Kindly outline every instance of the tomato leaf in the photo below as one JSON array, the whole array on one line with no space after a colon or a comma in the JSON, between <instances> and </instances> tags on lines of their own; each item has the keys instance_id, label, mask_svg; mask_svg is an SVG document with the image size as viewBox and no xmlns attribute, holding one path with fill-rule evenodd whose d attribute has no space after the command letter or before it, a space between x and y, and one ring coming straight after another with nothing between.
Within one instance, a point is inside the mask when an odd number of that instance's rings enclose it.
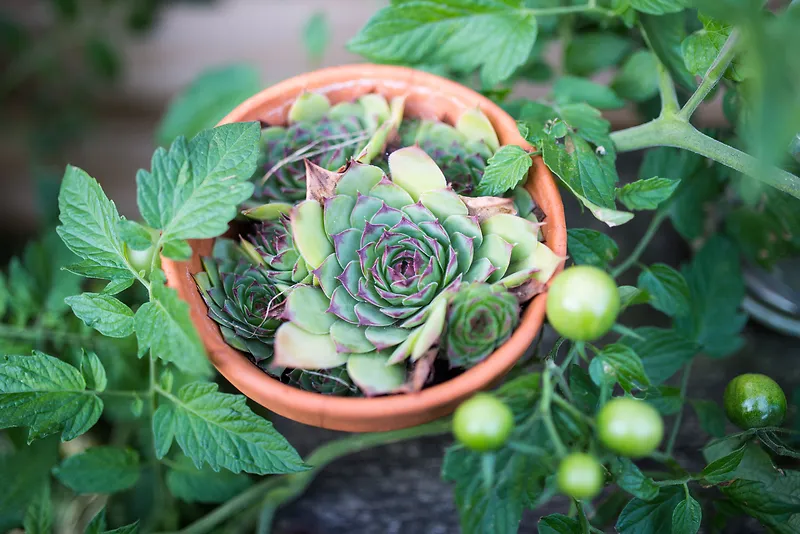
<instances>
[{"instance_id":1,"label":"tomato leaf","mask_svg":"<svg viewBox=\"0 0 800 534\"><path fill-rule=\"evenodd\" d=\"M661 15L669 13L674 13L682 11L691 5L684 0L629 0L631 6L638 11L654 15Z\"/></svg>"},{"instance_id":2,"label":"tomato leaf","mask_svg":"<svg viewBox=\"0 0 800 534\"><path fill-rule=\"evenodd\" d=\"M79 494L96 493L114 493L128 489L134 486L139 478L140 470L138 453L131 449L125 449L108 446L90 448L83 452L69 457L53 470L53 474L63 484Z\"/></svg>"},{"instance_id":3,"label":"tomato leaf","mask_svg":"<svg viewBox=\"0 0 800 534\"><path fill-rule=\"evenodd\" d=\"M413 2L395 2L377 12L348 45L349 50L378 62L417 64L446 64L458 72L469 72L479 68L484 85L492 86L510 77L513 72L527 60L536 41L538 30L536 18L525 10L523 0L469 0L449 1L417 0Z\"/></svg>"},{"instance_id":4,"label":"tomato leaf","mask_svg":"<svg viewBox=\"0 0 800 534\"><path fill-rule=\"evenodd\" d=\"M103 409L103 401L94 393L86 390L86 383L80 372L70 365L44 353L35 351L29 356L8 355L0 358L0 429L24 426L29 428L28 442L59 432L63 441L68 441L86 432L97 422Z\"/></svg>"},{"instance_id":5,"label":"tomato leaf","mask_svg":"<svg viewBox=\"0 0 800 534\"><path fill-rule=\"evenodd\" d=\"M616 525L616 530L621 534L672 534L672 519L675 507L683 500L684 493L683 489L672 486L662 488L657 496L648 502L638 498L632 499L625 507L619 516Z\"/></svg>"},{"instance_id":6,"label":"tomato leaf","mask_svg":"<svg viewBox=\"0 0 800 534\"><path fill-rule=\"evenodd\" d=\"M735 246L723 237L716 236L711 238L682 271L689 287L691 304L689 313L676 317L676 325L678 330L701 345L703 352L712 357L724 357L738 350L744 344L740 334L747 320L747 316L739 311L745 292L738 252Z\"/></svg>"},{"instance_id":7,"label":"tomato leaf","mask_svg":"<svg viewBox=\"0 0 800 534\"><path fill-rule=\"evenodd\" d=\"M634 210L653 210L670 197L679 184L679 180L675 180L667 178L654 177L649 179L640 180L627 184L616 190L618 200L629 209Z\"/></svg>"},{"instance_id":8,"label":"tomato leaf","mask_svg":"<svg viewBox=\"0 0 800 534\"><path fill-rule=\"evenodd\" d=\"M612 238L605 234L594 230L583 228L574 228L568 230L568 253L576 264L580 264L591 265L602 268L607 268L608 264L615 259L618 254L619 250L618 246Z\"/></svg>"},{"instance_id":9,"label":"tomato leaf","mask_svg":"<svg viewBox=\"0 0 800 534\"><path fill-rule=\"evenodd\" d=\"M551 514L540 518L538 524L538 534L579 534L582 532L580 524L578 520L561 514Z\"/></svg>"},{"instance_id":10,"label":"tomato leaf","mask_svg":"<svg viewBox=\"0 0 800 534\"><path fill-rule=\"evenodd\" d=\"M585 103L598 109L618 109L624 106L625 102L615 94L614 90L604 85L592 81L585 78L570 76L563 76L556 81L552 90L554 99L558 102L563 104L574 103Z\"/></svg>"},{"instance_id":11,"label":"tomato leaf","mask_svg":"<svg viewBox=\"0 0 800 534\"><path fill-rule=\"evenodd\" d=\"M745 454L745 446L743 445L728 454L720 458L715 460L703 469L700 476L711 484L718 484L732 479Z\"/></svg>"},{"instance_id":12,"label":"tomato leaf","mask_svg":"<svg viewBox=\"0 0 800 534\"><path fill-rule=\"evenodd\" d=\"M673 268L665 264L657 263L641 271L638 281L639 287L650 295L650 305L670 316L683 315L689 313L689 289L686 281L682 275Z\"/></svg>"},{"instance_id":13,"label":"tomato leaf","mask_svg":"<svg viewBox=\"0 0 800 534\"><path fill-rule=\"evenodd\" d=\"M134 324L134 315L132 310L124 303L112 296L106 294L88 293L68 297L65 301L72 309L73 313L88 326L109 337L122 338L133 334Z\"/></svg>"},{"instance_id":14,"label":"tomato leaf","mask_svg":"<svg viewBox=\"0 0 800 534\"><path fill-rule=\"evenodd\" d=\"M686 69L681 52L681 44L686 35L686 19L684 13L675 13L657 16L646 14L639 16L644 35L650 47L660 60L667 68L675 81L687 90L694 91L696 84L694 76Z\"/></svg>"},{"instance_id":15,"label":"tomato leaf","mask_svg":"<svg viewBox=\"0 0 800 534\"><path fill-rule=\"evenodd\" d=\"M226 124L210 130L204 130L188 141L183 137L177 137L168 151L162 148L157 149L152 158L151 171L141 170L137 173L137 201L142 216L150 227L162 230L162 242L180 239L217 237L226 231L229 223L237 214L237 206L252 196L254 186L249 180L255 170L259 155L260 127L257 122Z\"/></svg>"},{"instance_id":16,"label":"tomato leaf","mask_svg":"<svg viewBox=\"0 0 800 534\"><path fill-rule=\"evenodd\" d=\"M658 79L657 68L658 60L654 54L647 50L638 50L629 56L615 76L611 84L611 89L622 98L638 102L646 101L658 94Z\"/></svg>"},{"instance_id":17,"label":"tomato leaf","mask_svg":"<svg viewBox=\"0 0 800 534\"><path fill-rule=\"evenodd\" d=\"M166 475L166 483L172 495L186 502L219 503L229 500L251 485L250 479L245 474L234 474L228 471L215 471L206 466L198 470L189 458L182 456L175 462L171 464Z\"/></svg>"},{"instance_id":18,"label":"tomato leaf","mask_svg":"<svg viewBox=\"0 0 800 534\"><path fill-rule=\"evenodd\" d=\"M51 500L50 481L48 480L41 485L41 489L36 493L28 505L25 512L23 526L25 534L49 534L52 532L53 520L53 506Z\"/></svg>"},{"instance_id":19,"label":"tomato leaf","mask_svg":"<svg viewBox=\"0 0 800 534\"><path fill-rule=\"evenodd\" d=\"M645 369L647 375L653 385L660 385L669 379L698 353L699 349L698 345L685 337L675 330L652 327L640 327L633 330L640 336L640 340L629 336L622 339L620 342L630 347L640 358Z\"/></svg>"},{"instance_id":20,"label":"tomato leaf","mask_svg":"<svg viewBox=\"0 0 800 534\"><path fill-rule=\"evenodd\" d=\"M601 352L592 359L589 369L592 379L597 385L618 383L628 392L634 389L644 390L651 384L639 356L628 346L618 343L605 346Z\"/></svg>"},{"instance_id":21,"label":"tomato leaf","mask_svg":"<svg viewBox=\"0 0 800 534\"><path fill-rule=\"evenodd\" d=\"M616 65L625 55L631 47L631 40L611 32L592 32L575 35L570 41L565 52L564 64L568 72L575 75L584 76L592 74L597 71Z\"/></svg>"},{"instance_id":22,"label":"tomato leaf","mask_svg":"<svg viewBox=\"0 0 800 534\"><path fill-rule=\"evenodd\" d=\"M645 476L632 460L622 457L612 462L612 467L616 482L622 489L634 496L644 501L650 501L656 498L659 493L659 488L651 478Z\"/></svg>"},{"instance_id":23,"label":"tomato leaf","mask_svg":"<svg viewBox=\"0 0 800 534\"><path fill-rule=\"evenodd\" d=\"M307 469L295 450L273 427L271 423L253 413L247 405L244 396L219 393L217 384L195 382L183 386L175 395L162 393L166 400L160 404L153 418L153 428L158 456L163 457L174 439L185 453L193 460L196 467L200 468L206 463L213 469L225 468L235 473L242 471L259 474L275 474L299 472Z\"/></svg>"},{"instance_id":24,"label":"tomato leaf","mask_svg":"<svg viewBox=\"0 0 800 534\"><path fill-rule=\"evenodd\" d=\"M726 419L721 407L716 402L707 400L692 400L691 403L699 420L701 428L710 435L718 438L725 435L725 431Z\"/></svg>"},{"instance_id":25,"label":"tomato leaf","mask_svg":"<svg viewBox=\"0 0 800 534\"><path fill-rule=\"evenodd\" d=\"M105 369L97 355L92 352L88 352L84 350L82 356L80 367L80 371L86 383L86 388L100 392L104 391L107 385L107 375Z\"/></svg>"},{"instance_id":26,"label":"tomato leaf","mask_svg":"<svg viewBox=\"0 0 800 534\"><path fill-rule=\"evenodd\" d=\"M502 147L490 158L477 188L480 195L489 196L498 196L502 195L527 179L528 171L532 165L532 158L524 149L515 145L508 145Z\"/></svg>"},{"instance_id":27,"label":"tomato leaf","mask_svg":"<svg viewBox=\"0 0 800 534\"><path fill-rule=\"evenodd\" d=\"M699 530L701 524L702 514L702 510L700 504L690 496L678 503L673 512L672 519L672 534L696 534Z\"/></svg>"}]
</instances>

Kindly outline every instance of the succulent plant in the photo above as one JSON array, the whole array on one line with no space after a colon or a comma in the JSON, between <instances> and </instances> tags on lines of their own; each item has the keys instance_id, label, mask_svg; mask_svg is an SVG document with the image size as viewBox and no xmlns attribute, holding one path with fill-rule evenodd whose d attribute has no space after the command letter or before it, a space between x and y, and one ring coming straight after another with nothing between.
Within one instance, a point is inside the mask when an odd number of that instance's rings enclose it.
<instances>
[{"instance_id":1,"label":"succulent plant","mask_svg":"<svg viewBox=\"0 0 800 534\"><path fill-rule=\"evenodd\" d=\"M510 337L519 320L520 307L517 298L502 286L486 284L473 284L463 288L454 296L448 311L444 342L445 354L452 367L469 368L483 360Z\"/></svg>"},{"instance_id":2,"label":"succulent plant","mask_svg":"<svg viewBox=\"0 0 800 534\"><path fill-rule=\"evenodd\" d=\"M347 396L356 395L360 392L350 379L345 365L328 370L321 370L317 371L296 369L290 371L286 374L288 383L301 389L327 395L340 396Z\"/></svg>"},{"instance_id":3,"label":"succulent plant","mask_svg":"<svg viewBox=\"0 0 800 534\"><path fill-rule=\"evenodd\" d=\"M274 216L266 217L256 225L253 231L249 233L246 240L242 238L241 245L242 249L254 263L263 267L268 278L273 281L289 285L297 283L306 283L311 281L311 275L300 255L296 250L289 225L289 217L281 212L275 212Z\"/></svg>"},{"instance_id":4,"label":"succulent plant","mask_svg":"<svg viewBox=\"0 0 800 534\"><path fill-rule=\"evenodd\" d=\"M208 315L219 324L224 339L229 345L250 355L256 364L268 371L279 374L278 370L269 367L273 353L273 343L276 330L281 323L280 319L285 301L283 294L287 288L270 277L269 272L255 263L231 240L222 238L216 241L212 256L201 259L205 270L196 274L195 279L201 295L208 307Z\"/></svg>"},{"instance_id":5,"label":"succulent plant","mask_svg":"<svg viewBox=\"0 0 800 534\"><path fill-rule=\"evenodd\" d=\"M459 195L475 196L477 185L483 175L488 160L499 146L496 134L489 121L479 109L475 108L462 114L454 127L439 121L405 121L400 130L400 146L418 145L435 161L442 171L447 181Z\"/></svg>"},{"instance_id":6,"label":"succulent plant","mask_svg":"<svg viewBox=\"0 0 800 534\"><path fill-rule=\"evenodd\" d=\"M388 157L391 180L378 167L352 162L344 172L331 172L309 163L306 177L307 199L291 209L290 222L294 245L313 276L313 283L295 285L288 294L283 316L287 321L275 333L275 366L297 369L326 370L345 366L351 380L367 395L388 393L402 388L406 381L406 360L418 361L438 343L444 328L448 303L462 283L489 282L512 288L527 298L548 279L561 259L536 239L536 225L516 216L511 199L461 197L448 187L444 176L431 158L417 146L397 150Z\"/></svg>"},{"instance_id":7,"label":"succulent plant","mask_svg":"<svg viewBox=\"0 0 800 534\"><path fill-rule=\"evenodd\" d=\"M324 95L313 93L304 93L294 103L289 111L289 127L271 126L262 130L263 156L259 174L255 175L256 189L253 198L256 203L272 200L288 202L295 202L303 199L306 192L304 159L308 160L325 169L335 170L345 165L350 158L354 157L380 125L390 114L389 106L385 98L375 94L364 95L356 102L346 102L332 106Z\"/></svg>"}]
</instances>

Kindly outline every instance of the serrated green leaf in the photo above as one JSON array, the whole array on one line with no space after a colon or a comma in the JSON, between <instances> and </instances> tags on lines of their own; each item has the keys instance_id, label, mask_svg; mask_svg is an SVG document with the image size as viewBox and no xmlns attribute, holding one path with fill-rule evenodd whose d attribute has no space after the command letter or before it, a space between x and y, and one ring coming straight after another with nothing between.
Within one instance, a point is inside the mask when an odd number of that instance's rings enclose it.
<instances>
[{"instance_id":1,"label":"serrated green leaf","mask_svg":"<svg viewBox=\"0 0 800 534\"><path fill-rule=\"evenodd\" d=\"M743 445L732 452L712 462L704 468L700 475L704 479L712 484L717 484L728 481L732 479L744 456L745 452L745 446Z\"/></svg>"},{"instance_id":2,"label":"serrated green leaf","mask_svg":"<svg viewBox=\"0 0 800 534\"><path fill-rule=\"evenodd\" d=\"M134 328L134 315L132 310L126 305L114 297L106 294L85 293L69 297L65 301L72 309L73 313L88 326L95 329L102 334L109 337L122 338L133 334Z\"/></svg>"},{"instance_id":3,"label":"serrated green leaf","mask_svg":"<svg viewBox=\"0 0 800 534\"><path fill-rule=\"evenodd\" d=\"M622 98L638 102L644 102L658 94L658 74L657 70L658 60L654 54L647 50L638 50L629 56L615 76L610 87Z\"/></svg>"},{"instance_id":4,"label":"serrated green leaf","mask_svg":"<svg viewBox=\"0 0 800 534\"><path fill-rule=\"evenodd\" d=\"M553 98L560 103L585 103L598 109L618 109L624 106L625 102L610 88L606 86L592 81L588 79L571 76L563 76L556 81L553 87Z\"/></svg>"},{"instance_id":5,"label":"serrated green leaf","mask_svg":"<svg viewBox=\"0 0 800 534\"><path fill-rule=\"evenodd\" d=\"M617 382L628 392L634 389L646 389L650 385L650 381L646 373L642 362L636 352L628 346L620 343L615 343L605 346L600 353L593 358L589 369L592 379L598 385Z\"/></svg>"},{"instance_id":6,"label":"serrated green leaf","mask_svg":"<svg viewBox=\"0 0 800 534\"><path fill-rule=\"evenodd\" d=\"M321 60L330 41L331 30L325 12L317 12L311 16L304 26L302 34L302 41L308 55L313 61L317 61Z\"/></svg>"},{"instance_id":7,"label":"serrated green leaf","mask_svg":"<svg viewBox=\"0 0 800 534\"><path fill-rule=\"evenodd\" d=\"M0 452L0 478L3 482L2 495L0 502L0 531L5 532L24 523L25 511L40 493L42 486L49 483L49 477L50 469L58 459L58 439L50 438L37 441L28 446L21 446L14 452L6 450Z\"/></svg>"},{"instance_id":8,"label":"serrated green leaf","mask_svg":"<svg viewBox=\"0 0 800 534\"><path fill-rule=\"evenodd\" d=\"M134 450L107 446L89 448L85 451L67 458L57 467L53 469L54 476L63 484L79 494L96 493L114 493L125 490L135 485L140 475L139 456Z\"/></svg>"},{"instance_id":9,"label":"serrated green leaf","mask_svg":"<svg viewBox=\"0 0 800 534\"><path fill-rule=\"evenodd\" d=\"M515 145L502 146L488 161L488 164L478 185L478 194L485 196L500 196L512 189L525 180L532 165L532 160L530 154L520 147Z\"/></svg>"},{"instance_id":10,"label":"serrated green leaf","mask_svg":"<svg viewBox=\"0 0 800 534\"><path fill-rule=\"evenodd\" d=\"M684 496L683 489L670 486L661 489L657 497L650 501L646 501L636 498L632 499L625 507L619 516L616 525L616 530L621 534L672 534L672 520L673 512L678 503L682 501Z\"/></svg>"},{"instance_id":11,"label":"serrated green leaf","mask_svg":"<svg viewBox=\"0 0 800 534\"><path fill-rule=\"evenodd\" d=\"M618 189L616 193L619 201L629 209L634 210L653 210L659 207L659 205L670 197L679 184L679 180L675 180L667 178L654 177L629 183Z\"/></svg>"},{"instance_id":12,"label":"serrated green leaf","mask_svg":"<svg viewBox=\"0 0 800 534\"><path fill-rule=\"evenodd\" d=\"M157 450L160 456L167 451L173 438L199 469L206 463L213 469L225 468L235 473L242 471L258 474L277 474L304 471L306 467L295 450L273 427L271 423L253 413L247 406L243 396L220 393L216 384L195 382L184 386L175 395L162 393L166 400L160 404L154 416L153 425Z\"/></svg>"},{"instance_id":13,"label":"serrated green leaf","mask_svg":"<svg viewBox=\"0 0 800 534\"><path fill-rule=\"evenodd\" d=\"M106 531L102 534L138 534L139 530L139 521L137 520L136 522L131 524L120 527L116 529Z\"/></svg>"},{"instance_id":14,"label":"serrated green leaf","mask_svg":"<svg viewBox=\"0 0 800 534\"><path fill-rule=\"evenodd\" d=\"M192 255L192 249L190 244L184 240L174 240L164 243L162 254L166 257L176 261L188 261Z\"/></svg>"},{"instance_id":15,"label":"serrated green leaf","mask_svg":"<svg viewBox=\"0 0 800 534\"><path fill-rule=\"evenodd\" d=\"M132 274L125 255L125 246L116 228L120 217L115 205L105 195L99 184L85 172L77 167L67 166L62 182L59 198L59 205L61 226L57 228L58 234L70 250L83 260L80 265L81 274L91 272L96 277L131 278Z\"/></svg>"},{"instance_id":16,"label":"serrated green leaf","mask_svg":"<svg viewBox=\"0 0 800 534\"><path fill-rule=\"evenodd\" d=\"M0 358L0 428L29 427L28 442L60 431L62 441L71 440L87 431L96 423L103 409L103 401L92 392L85 390L86 384L80 372L69 364L35 350L31 356L8 355Z\"/></svg>"},{"instance_id":17,"label":"serrated green leaf","mask_svg":"<svg viewBox=\"0 0 800 534\"><path fill-rule=\"evenodd\" d=\"M668 386L662 386L648 389L646 397L646 401L651 404L663 415L674 415L682 409L684 403L684 399L679 388Z\"/></svg>"},{"instance_id":18,"label":"serrated green leaf","mask_svg":"<svg viewBox=\"0 0 800 534\"><path fill-rule=\"evenodd\" d=\"M53 508L50 495L50 484L49 480L42 485L40 490L35 495L33 499L28 505L25 512L23 527L26 534L51 534L53 525Z\"/></svg>"},{"instance_id":19,"label":"serrated green leaf","mask_svg":"<svg viewBox=\"0 0 800 534\"><path fill-rule=\"evenodd\" d=\"M683 315L689 312L689 289L686 281L680 273L666 264L658 263L652 265L641 272L638 279L638 286L650 295L650 304L655 308L670 316Z\"/></svg>"},{"instance_id":20,"label":"serrated green leaf","mask_svg":"<svg viewBox=\"0 0 800 534\"><path fill-rule=\"evenodd\" d=\"M758 516L800 513L800 472L785 470L782 475L768 482L763 482L748 480L736 480L720 488L726 496L735 502L751 515Z\"/></svg>"},{"instance_id":21,"label":"serrated green leaf","mask_svg":"<svg viewBox=\"0 0 800 534\"><path fill-rule=\"evenodd\" d=\"M594 230L583 228L573 228L568 230L568 252L575 264L584 265L591 265L602 268L607 268L608 264L617 257L619 250L618 246L612 238L605 234Z\"/></svg>"},{"instance_id":22,"label":"serrated green leaf","mask_svg":"<svg viewBox=\"0 0 800 534\"><path fill-rule=\"evenodd\" d=\"M538 524L538 534L581 534L582 530L579 522L576 518L572 518L561 514L551 514L540 518Z\"/></svg>"},{"instance_id":23,"label":"serrated green leaf","mask_svg":"<svg viewBox=\"0 0 800 534\"><path fill-rule=\"evenodd\" d=\"M673 512L672 519L672 534L697 534L701 525L702 515L702 510L699 503L689 495L687 498L678 503Z\"/></svg>"},{"instance_id":24,"label":"serrated green leaf","mask_svg":"<svg viewBox=\"0 0 800 534\"><path fill-rule=\"evenodd\" d=\"M722 237L714 236L697 253L690 264L681 269L690 291L690 314L676 317L676 328L686 336L694 340L701 346L704 353L713 357L724 357L738 350L744 344L740 333L747 320L747 316L738 310L744 297L745 290L738 253L734 245Z\"/></svg>"},{"instance_id":25,"label":"serrated green leaf","mask_svg":"<svg viewBox=\"0 0 800 534\"><path fill-rule=\"evenodd\" d=\"M682 43L681 50L686 68L691 73L695 75L704 76L719 54L733 29L731 25L722 23L706 17L700 16L704 27L688 36ZM743 81L747 73L747 68L739 57L735 57L726 71L725 77L737 82Z\"/></svg>"},{"instance_id":26,"label":"serrated green leaf","mask_svg":"<svg viewBox=\"0 0 800 534\"><path fill-rule=\"evenodd\" d=\"M629 336L622 339L621 343L631 347L640 358L645 369L647 375L653 385L660 385L670 378L696 355L700 347L695 343L687 339L675 330L652 327L640 327L633 330L639 335L640 340Z\"/></svg>"},{"instance_id":27,"label":"serrated green leaf","mask_svg":"<svg viewBox=\"0 0 800 534\"><path fill-rule=\"evenodd\" d=\"M229 124L201 132L189 141L182 137L175 140L168 151L162 148L157 149L152 157L151 171L140 170L137 174L137 200L141 214L149 226L161 230L163 243L171 240L215 237L225 232L229 223L237 214L238 205L252 196L253 185L249 180L255 170L259 154L260 128L257 122Z\"/></svg>"},{"instance_id":28,"label":"serrated green leaf","mask_svg":"<svg viewBox=\"0 0 800 534\"><path fill-rule=\"evenodd\" d=\"M690 5L684 0L629 0L631 6L638 11L654 15L661 15L671 13L676 13L682 11Z\"/></svg>"},{"instance_id":29,"label":"serrated green leaf","mask_svg":"<svg viewBox=\"0 0 800 534\"><path fill-rule=\"evenodd\" d=\"M188 304L180 299L174 290L165 286L162 281L155 278L151 281L151 300L140 307L134 317L135 330L139 344L139 357L143 356L148 350L152 350L153 354L165 361L173 363L182 370L192 374L208 374L209 368L202 343L191 321Z\"/></svg>"},{"instance_id":30,"label":"serrated green leaf","mask_svg":"<svg viewBox=\"0 0 800 534\"><path fill-rule=\"evenodd\" d=\"M681 44L686 35L686 19L684 13L675 13L658 16L646 14L641 14L639 18L646 40L653 51L667 68L675 81L689 91L694 91L697 85L693 76L685 67L681 51Z\"/></svg>"},{"instance_id":31,"label":"serrated green leaf","mask_svg":"<svg viewBox=\"0 0 800 534\"><path fill-rule=\"evenodd\" d=\"M236 106L260 90L262 86L259 70L249 65L229 65L207 70L202 73L171 100L166 112L162 118L156 133L156 140L162 146L170 145L178 136L192 138L203 130L213 127Z\"/></svg>"},{"instance_id":32,"label":"serrated green leaf","mask_svg":"<svg viewBox=\"0 0 800 534\"><path fill-rule=\"evenodd\" d=\"M449 0L445 1L417 0L413 2L398 2L384 8L374 15L356 37L348 43L349 50L377 62L416 64L445 64L458 72L469 72L480 68L481 78L485 85L492 86L510 77L518 67L525 63L536 41L538 30L536 17L525 11L523 0Z\"/></svg>"},{"instance_id":33,"label":"serrated green leaf","mask_svg":"<svg viewBox=\"0 0 800 534\"><path fill-rule=\"evenodd\" d=\"M712 437L720 438L725 435L725 431L726 419L721 407L716 402L705 400L693 400L691 403L699 420L701 428Z\"/></svg>"},{"instance_id":34,"label":"serrated green leaf","mask_svg":"<svg viewBox=\"0 0 800 534\"><path fill-rule=\"evenodd\" d=\"M134 221L125 219L121 219L117 224L117 230L121 239L131 248L135 250L145 250L153 244L152 235L144 226Z\"/></svg>"},{"instance_id":35,"label":"serrated green leaf","mask_svg":"<svg viewBox=\"0 0 800 534\"><path fill-rule=\"evenodd\" d=\"M585 76L606 68L616 65L625 55L631 47L631 41L626 38L611 32L597 32L593 33L583 33L575 35L570 41L565 52L565 66L568 72L572 74Z\"/></svg>"},{"instance_id":36,"label":"serrated green leaf","mask_svg":"<svg viewBox=\"0 0 800 534\"><path fill-rule=\"evenodd\" d=\"M619 286L618 290L620 298L621 307L623 310L628 307L634 305L647 303L650 297L647 292L633 286Z\"/></svg>"},{"instance_id":37,"label":"serrated green leaf","mask_svg":"<svg viewBox=\"0 0 800 534\"><path fill-rule=\"evenodd\" d=\"M617 485L624 490L634 496L644 501L649 501L655 499L659 493L659 487L655 485L653 479L645 476L631 459L620 457L613 465L613 471Z\"/></svg>"},{"instance_id":38,"label":"serrated green leaf","mask_svg":"<svg viewBox=\"0 0 800 534\"><path fill-rule=\"evenodd\" d=\"M105 369L97 355L93 352L88 352L84 350L81 361L80 370L88 389L101 392L105 390L107 385L107 375Z\"/></svg>"},{"instance_id":39,"label":"serrated green leaf","mask_svg":"<svg viewBox=\"0 0 800 534\"><path fill-rule=\"evenodd\" d=\"M600 391L596 384L592 381L588 372L576 364L571 364L569 370L569 385L575 406L584 413L594 415L597 409Z\"/></svg>"},{"instance_id":40,"label":"serrated green leaf","mask_svg":"<svg viewBox=\"0 0 800 534\"><path fill-rule=\"evenodd\" d=\"M216 503L226 502L251 485L251 481L245 474L234 474L228 471L215 471L205 465L202 469L197 469L187 457L181 457L179 461L171 464L166 476L166 483L172 495L187 502Z\"/></svg>"},{"instance_id":41,"label":"serrated green leaf","mask_svg":"<svg viewBox=\"0 0 800 534\"><path fill-rule=\"evenodd\" d=\"M107 295L116 295L124 291L132 286L136 279L130 278L125 279L120 279L112 280L102 289L101 293Z\"/></svg>"}]
</instances>

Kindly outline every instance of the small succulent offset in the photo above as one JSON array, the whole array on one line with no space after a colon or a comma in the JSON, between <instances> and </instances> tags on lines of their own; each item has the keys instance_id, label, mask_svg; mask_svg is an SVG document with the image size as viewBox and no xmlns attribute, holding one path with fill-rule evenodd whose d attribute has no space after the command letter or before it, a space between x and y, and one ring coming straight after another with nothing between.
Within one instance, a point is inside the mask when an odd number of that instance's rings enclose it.
<instances>
[{"instance_id":1,"label":"small succulent offset","mask_svg":"<svg viewBox=\"0 0 800 534\"><path fill-rule=\"evenodd\" d=\"M509 338L519 321L520 306L517 298L502 286L485 284L474 284L460 290L452 300L448 313L446 334L444 339L445 355L452 367L471 367L484 359Z\"/></svg>"},{"instance_id":2,"label":"small succulent offset","mask_svg":"<svg viewBox=\"0 0 800 534\"><path fill-rule=\"evenodd\" d=\"M258 171L254 178L256 187L252 202L258 204L268 201L276 201L293 203L305 199L305 159L326 169L337 170L358 153L378 128L391 114L386 98L373 94L365 95L356 102L341 103L333 106L325 96L317 93L305 92L293 104L288 115L289 123L288 127L272 126L262 129L263 152Z\"/></svg>"}]
</instances>

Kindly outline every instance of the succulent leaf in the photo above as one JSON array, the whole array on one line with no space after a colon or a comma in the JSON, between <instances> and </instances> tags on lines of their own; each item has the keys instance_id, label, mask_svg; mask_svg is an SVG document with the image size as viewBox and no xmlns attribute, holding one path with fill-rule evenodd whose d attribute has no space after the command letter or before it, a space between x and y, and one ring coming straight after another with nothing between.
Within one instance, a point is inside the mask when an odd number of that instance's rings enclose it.
<instances>
[{"instance_id":1,"label":"succulent leaf","mask_svg":"<svg viewBox=\"0 0 800 534\"><path fill-rule=\"evenodd\" d=\"M354 354L347 360L347 370L350 377L353 381L366 395L371 396L390 393L395 391L402 387L406 379L406 370L404 365L387 365L388 356L378 351L364 354Z\"/></svg>"},{"instance_id":2,"label":"succulent leaf","mask_svg":"<svg viewBox=\"0 0 800 534\"><path fill-rule=\"evenodd\" d=\"M330 335L322 335L309 333L290 321L282 324L275 333L275 352L273 364L277 366L297 369L316 370L322 370L334 368L346 363L349 355L338 351Z\"/></svg>"},{"instance_id":3,"label":"succulent leaf","mask_svg":"<svg viewBox=\"0 0 800 534\"><path fill-rule=\"evenodd\" d=\"M320 120L331 108L331 104L327 97L321 94L309 92L303 92L295 101L289 109L288 118L290 124L307 121L311 122Z\"/></svg>"},{"instance_id":4,"label":"succulent leaf","mask_svg":"<svg viewBox=\"0 0 800 534\"><path fill-rule=\"evenodd\" d=\"M392 181L403 189L407 191L414 201L418 201L421 195L426 192L446 188L446 180L438 166L422 149L413 146L399 149L391 153L388 159L388 163Z\"/></svg>"},{"instance_id":5,"label":"succulent leaf","mask_svg":"<svg viewBox=\"0 0 800 534\"><path fill-rule=\"evenodd\" d=\"M490 121L478 107L465 111L459 118L456 124L456 130L465 135L468 141L475 142L481 141L485 143L493 153L498 150L500 144L496 133Z\"/></svg>"}]
</instances>

